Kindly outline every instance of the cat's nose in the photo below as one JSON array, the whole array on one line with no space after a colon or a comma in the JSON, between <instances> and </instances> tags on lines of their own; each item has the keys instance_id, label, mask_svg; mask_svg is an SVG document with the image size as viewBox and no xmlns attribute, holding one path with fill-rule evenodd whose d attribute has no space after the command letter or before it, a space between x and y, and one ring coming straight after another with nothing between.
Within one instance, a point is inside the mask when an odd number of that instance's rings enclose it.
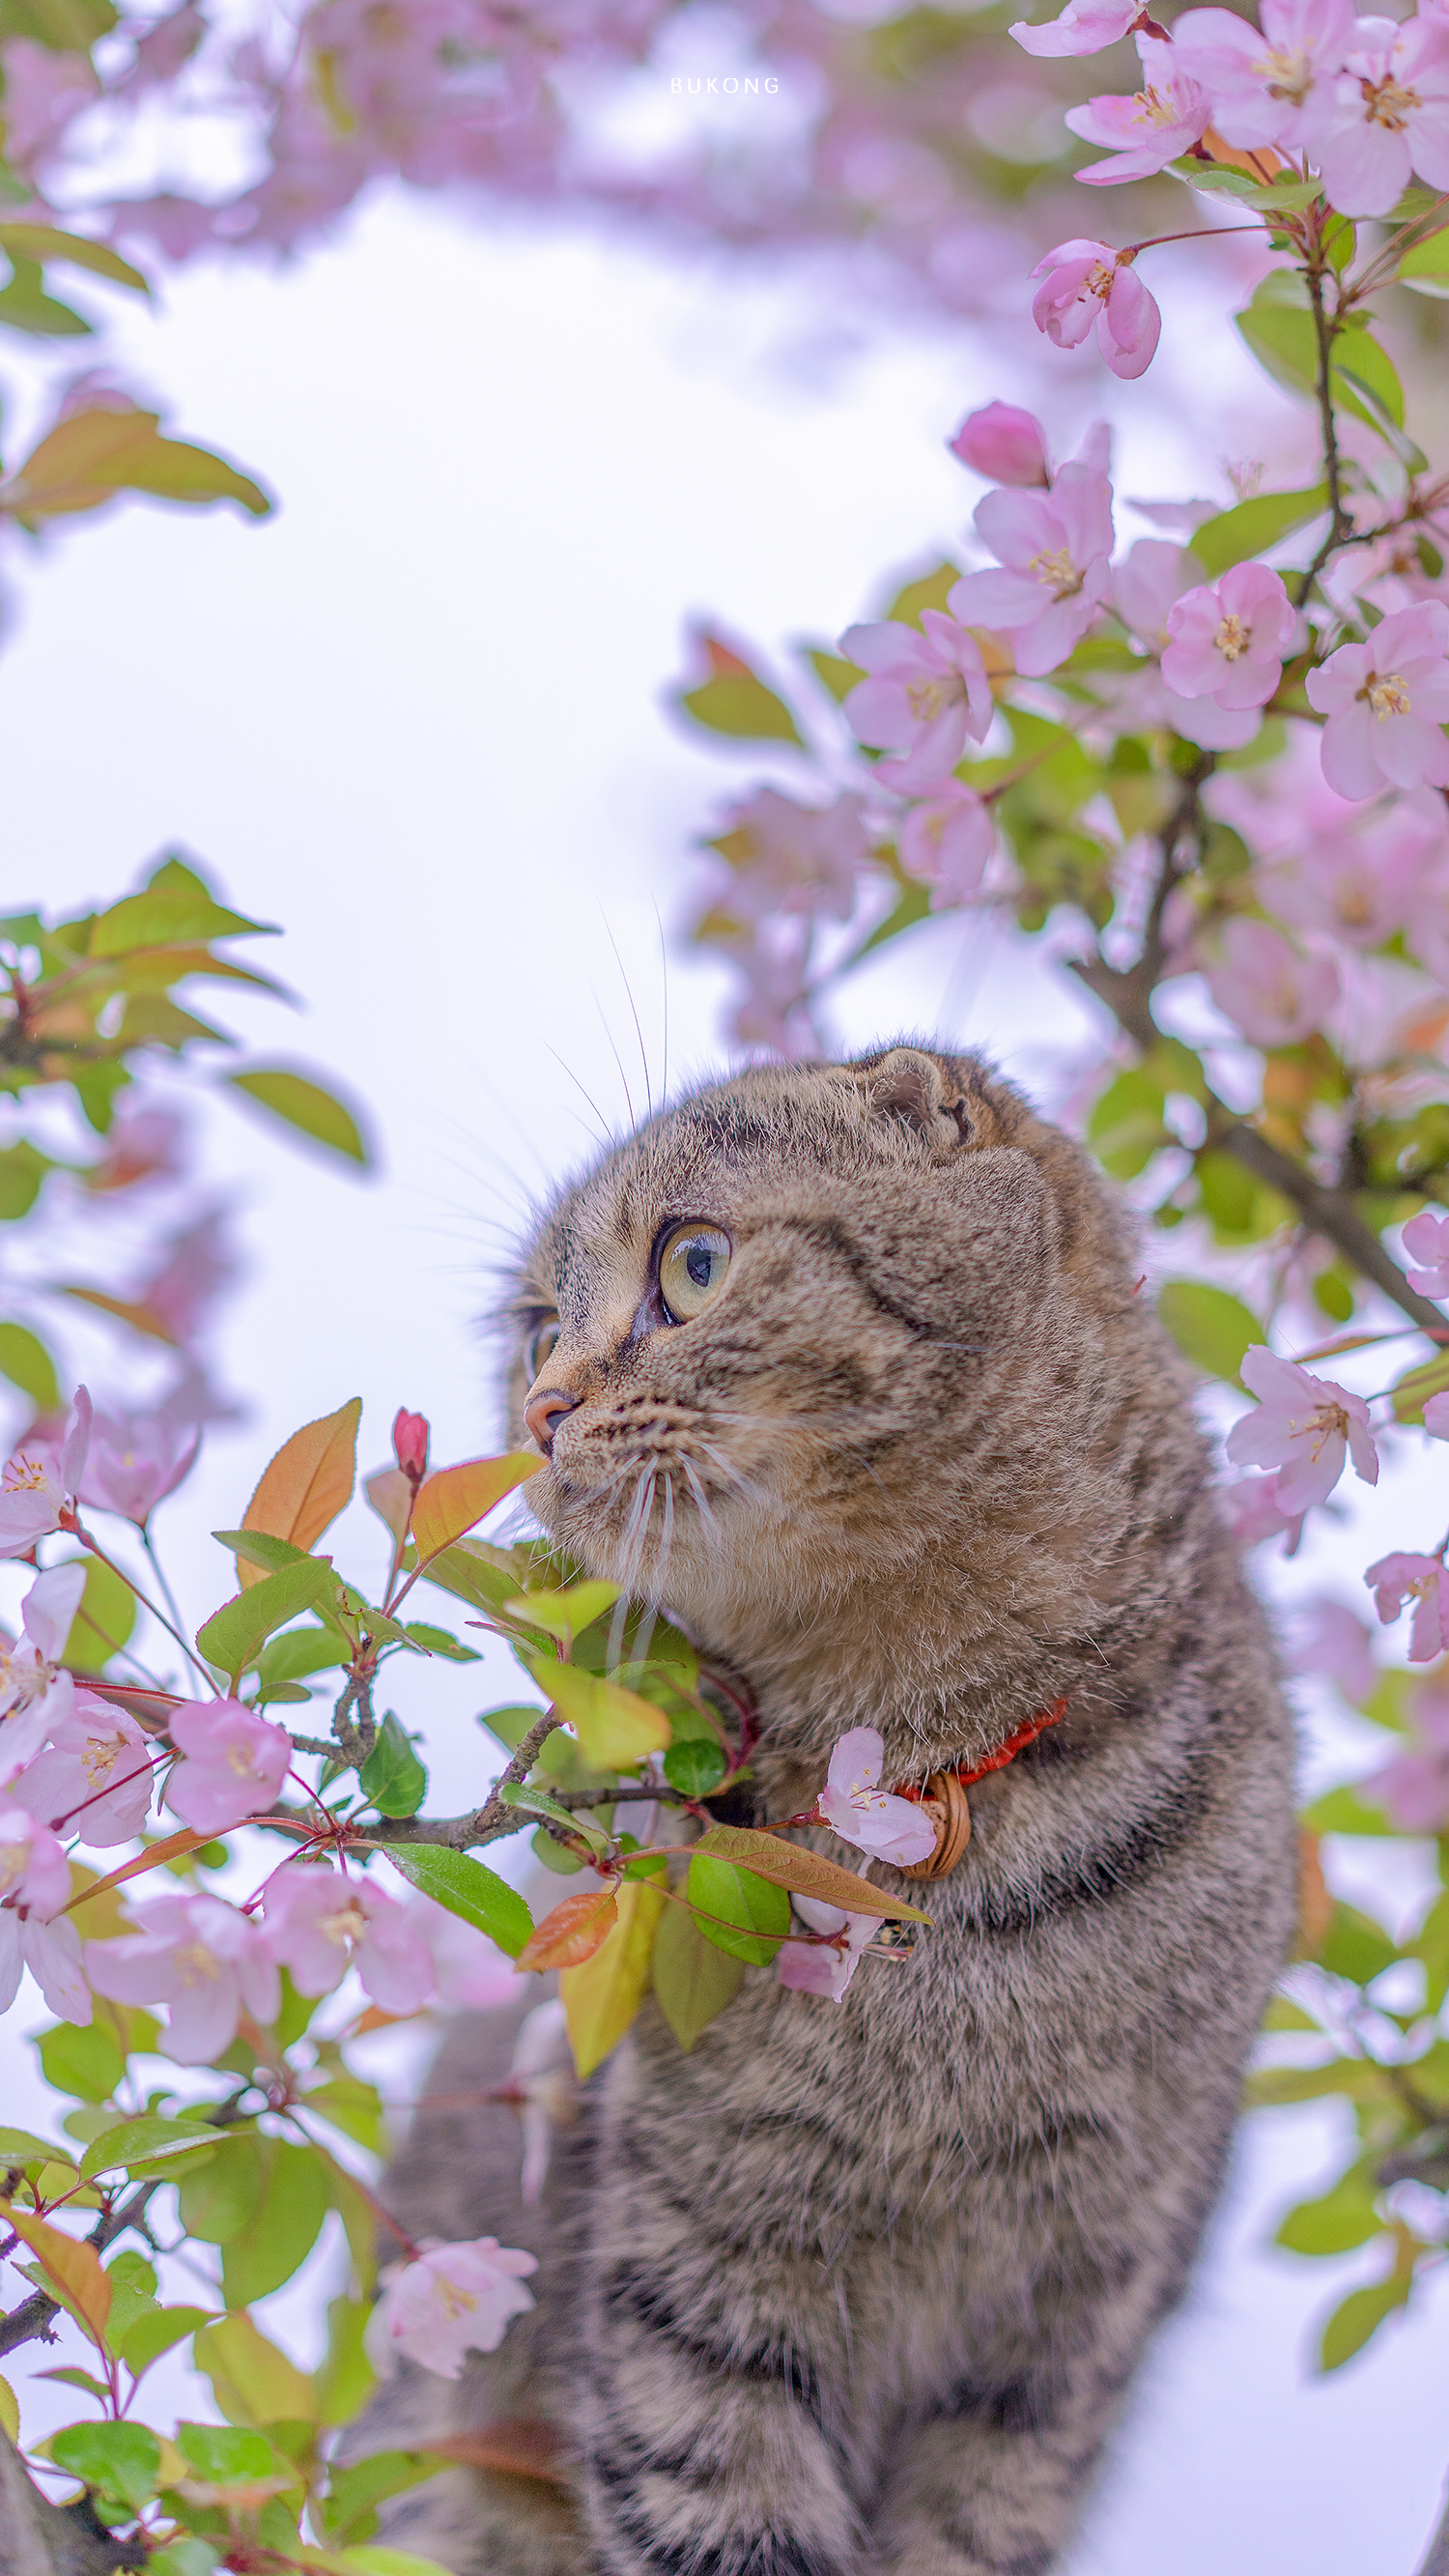
<instances>
[{"instance_id":1,"label":"cat's nose","mask_svg":"<svg viewBox=\"0 0 1449 2576\"><path fill-rule=\"evenodd\" d=\"M579 1403L581 1399L557 1388L542 1388L531 1393L524 1406L523 1415L526 1428L546 1457L551 1455L553 1440L557 1426Z\"/></svg>"}]
</instances>

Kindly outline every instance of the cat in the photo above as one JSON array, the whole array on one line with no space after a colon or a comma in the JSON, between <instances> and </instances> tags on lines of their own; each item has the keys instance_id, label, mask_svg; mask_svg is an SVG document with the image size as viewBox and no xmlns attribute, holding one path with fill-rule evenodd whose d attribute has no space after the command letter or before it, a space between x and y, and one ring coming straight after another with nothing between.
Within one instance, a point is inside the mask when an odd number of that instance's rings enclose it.
<instances>
[{"instance_id":1,"label":"cat","mask_svg":"<svg viewBox=\"0 0 1449 2576\"><path fill-rule=\"evenodd\" d=\"M959 1867L924 1890L877 1863L875 1879L931 1913L908 1958L864 1959L843 2001L788 1990L761 1967L685 2056L653 2003L589 2087L538 2210L521 2206L511 2114L475 2099L505 2073L515 2022L490 2016L456 2023L388 2190L413 2234L496 2237L540 2254L536 2309L456 2386L410 2370L378 2399L354 2451L524 2415L554 2425L573 2494L523 2475L451 2471L389 2507L385 2539L480 2576L1042 2576L1068 2545L1133 2373L1183 2290L1222 2182L1246 2055L1294 1933L1293 1744L1265 1622L1213 1503L1186 1370L1151 1311L1122 1205L1079 1147L976 1058L904 1043L841 1065L767 1066L698 1090L605 1155L543 1215L515 1295L511 1429L549 1454L528 1495L543 1526L586 1567L666 1606L705 1651L746 1679L760 1712L750 1791L758 1823L810 1807L842 1732L877 1727L889 1786L984 1759L1061 1696L1066 1715L968 1792L973 1832Z\"/></svg>"}]
</instances>

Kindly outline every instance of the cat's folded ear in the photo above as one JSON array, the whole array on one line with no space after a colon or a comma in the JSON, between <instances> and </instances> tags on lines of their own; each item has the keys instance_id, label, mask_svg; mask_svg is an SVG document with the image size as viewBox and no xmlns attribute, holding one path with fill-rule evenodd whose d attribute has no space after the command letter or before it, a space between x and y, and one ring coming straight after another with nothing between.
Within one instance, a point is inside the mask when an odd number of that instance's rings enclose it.
<instances>
[{"instance_id":1,"label":"cat's folded ear","mask_svg":"<svg viewBox=\"0 0 1449 2576\"><path fill-rule=\"evenodd\" d=\"M900 1047L850 1068L871 1116L899 1121L924 1141L933 1161L945 1162L970 1140L974 1127L960 1083L949 1061L914 1048Z\"/></svg>"}]
</instances>

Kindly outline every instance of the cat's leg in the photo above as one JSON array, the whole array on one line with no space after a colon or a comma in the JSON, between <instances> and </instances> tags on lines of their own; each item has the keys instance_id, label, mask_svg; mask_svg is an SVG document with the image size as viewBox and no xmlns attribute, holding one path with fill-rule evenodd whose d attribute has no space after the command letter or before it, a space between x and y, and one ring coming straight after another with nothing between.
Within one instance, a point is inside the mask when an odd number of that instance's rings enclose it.
<instances>
[{"instance_id":1,"label":"cat's leg","mask_svg":"<svg viewBox=\"0 0 1449 2576\"><path fill-rule=\"evenodd\" d=\"M496 2353L470 2355L460 2379L447 2379L405 2362L342 2437L338 2456L349 2463L383 2451L457 2442L466 2450L498 2427L494 2456L524 2458L530 2450L546 2472L548 2434L558 2441L558 2478L461 2467L439 2474L383 2505L378 2542L436 2560L459 2576L579 2576L580 2515L570 2473L573 2448L548 2348L553 2328L571 2295L572 2261L568 2215L570 2139L561 2137L541 2205L527 2206L520 2197L521 2135L514 2111L480 2098L507 2075L523 2010L466 2015L451 2025L429 2076L426 2098L384 2185L389 2206L413 2238L458 2241L489 2235L539 2256L534 2312L515 2319ZM539 2430L521 2436L508 2428L521 2424Z\"/></svg>"},{"instance_id":2,"label":"cat's leg","mask_svg":"<svg viewBox=\"0 0 1449 2576\"><path fill-rule=\"evenodd\" d=\"M851 2492L850 2440L838 2382L844 2334L838 2271L800 2238L799 2175L811 2142L783 2117L763 2140L759 2122L722 2094L692 2118L638 2092L624 2066L602 2110L591 2188L588 2323L575 2361L586 2452L585 2491L594 2565L609 2576L846 2576L860 2564L861 2526Z\"/></svg>"},{"instance_id":3,"label":"cat's leg","mask_svg":"<svg viewBox=\"0 0 1449 2576\"><path fill-rule=\"evenodd\" d=\"M869 2510L871 2576L1048 2576L1073 2536L1110 2432L1151 2337L1182 2295L1226 2156L1227 2132L1213 2136L1209 2112L1176 2180L1137 2174L1138 2190L1113 2195L1095 2155L1090 2183L1064 2156L1057 2165L1060 2223L1043 2227L1004 2203L981 2216L981 2236L999 2255L988 2280L980 2263L968 2260L951 2364L932 2391L898 2417L881 2445L879 2485ZM930 2282L927 2266L926 2309L944 2284ZM1074 2222L1086 2202L1090 2225Z\"/></svg>"}]
</instances>

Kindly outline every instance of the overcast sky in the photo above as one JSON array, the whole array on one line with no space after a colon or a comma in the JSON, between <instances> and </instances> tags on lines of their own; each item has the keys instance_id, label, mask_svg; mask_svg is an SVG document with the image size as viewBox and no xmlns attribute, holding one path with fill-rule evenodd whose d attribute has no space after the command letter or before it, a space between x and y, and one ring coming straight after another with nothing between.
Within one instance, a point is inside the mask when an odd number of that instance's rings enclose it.
<instances>
[{"instance_id":1,"label":"overcast sky","mask_svg":"<svg viewBox=\"0 0 1449 2576\"><path fill-rule=\"evenodd\" d=\"M488 1353L475 1324L532 1191L587 1152L597 1121L622 1121L644 1092L664 1079L661 941L682 908L691 839L749 764L690 747L660 711L686 611L707 611L776 651L803 632L827 639L881 597L880 573L932 561L978 495L942 444L965 408L1015 391L958 335L825 348L816 308L795 290L570 237L483 232L391 195L298 270L200 272L170 284L159 320L119 313L127 375L171 400L174 427L222 446L281 496L273 524L134 507L70 531L12 574L15 621L0 680L11 899L59 904L118 892L168 842L197 852L239 906L286 925L274 966L308 1002L301 1021L259 1002L215 1006L259 1052L309 1057L373 1106L383 1176L365 1188L312 1158L283 1156L238 1112L209 1113L211 1166L241 1187L249 1274L221 1340L226 1376L254 1402L250 1423L213 1441L171 1543L178 1580L199 1616L221 1588L209 1528L235 1524L262 1461L294 1425L362 1392L365 1457L379 1461L399 1401L430 1413L445 1457L488 1446L497 1431ZM1188 2313L1157 2347L1074 2576L1408 2574L1432 2517L1449 2439L1442 2399L1449 2306L1433 2303L1326 2386L1307 2379L1311 2321L1364 2271L1262 2251L1276 2212L1335 2169L1336 2119L1311 2108L1249 2125L1234 2195ZM849 1042L922 1025L994 1048L1008 1069L1051 1083L1087 1030L1046 970L960 926L930 932L862 982L840 1015ZM1159 496L1202 487L1203 457L1231 451L1247 378L1226 332L1193 341L1194 415L1175 424L1156 395L1126 404L1122 489ZM398 1705L431 1728L439 1792L476 1785L478 1676L434 1673ZM670 943L669 1082L719 1061L716 978L686 966ZM1074 444L1100 393L1066 360L1049 397L1058 453ZM315 2279L280 2312L300 2353L317 2303ZM104 1336L76 1328L74 1358L104 1380ZM358 1511L342 1527L371 1569L377 1528ZM1187 325L1169 309L1167 347L1188 350Z\"/></svg>"}]
</instances>

